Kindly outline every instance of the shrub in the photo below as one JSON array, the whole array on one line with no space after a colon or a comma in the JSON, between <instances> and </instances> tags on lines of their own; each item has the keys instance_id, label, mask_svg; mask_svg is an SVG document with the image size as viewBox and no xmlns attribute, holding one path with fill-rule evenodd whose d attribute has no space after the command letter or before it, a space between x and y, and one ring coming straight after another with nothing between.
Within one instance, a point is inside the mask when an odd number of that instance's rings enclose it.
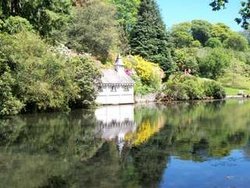
<instances>
[{"instance_id":1,"label":"shrub","mask_svg":"<svg viewBox=\"0 0 250 188\"><path fill-rule=\"evenodd\" d=\"M212 38L208 39L208 40L205 45L208 47L215 48L221 48L222 46L222 45L221 41L217 38Z\"/></svg>"},{"instance_id":2,"label":"shrub","mask_svg":"<svg viewBox=\"0 0 250 188\"><path fill-rule=\"evenodd\" d=\"M165 88L166 88L165 92L171 99L176 100L185 100L202 99L203 97L203 89L201 85L202 85L200 81L197 77L191 76L189 76L178 74L170 77L169 81L166 83Z\"/></svg>"},{"instance_id":3,"label":"shrub","mask_svg":"<svg viewBox=\"0 0 250 188\"><path fill-rule=\"evenodd\" d=\"M101 75L99 71L95 65L94 67L93 61L86 57L82 56L78 57L75 57L70 60L70 66L74 76L74 82L77 86L79 91L78 93L78 97L73 101L72 100L72 105L79 107L88 106L92 104L96 98L96 90L95 86L100 80Z\"/></svg>"},{"instance_id":4,"label":"shrub","mask_svg":"<svg viewBox=\"0 0 250 188\"><path fill-rule=\"evenodd\" d=\"M179 71L185 71L185 69L189 69L191 70L193 75L198 73L199 69L197 61L195 54L196 53L196 49L192 48L183 48L179 49L175 49L173 59L177 65L179 69Z\"/></svg>"},{"instance_id":5,"label":"shrub","mask_svg":"<svg viewBox=\"0 0 250 188\"><path fill-rule=\"evenodd\" d=\"M181 83L179 83L167 82L165 86L165 91L164 91L168 98L174 100L187 100L189 99L186 89L185 84Z\"/></svg>"},{"instance_id":6,"label":"shrub","mask_svg":"<svg viewBox=\"0 0 250 188\"><path fill-rule=\"evenodd\" d=\"M160 89L162 81L163 76L164 78L164 73L162 69L160 68L158 64L153 63L146 60L141 57L137 56L129 56L124 59L125 68L133 70L133 76L132 76L135 81L136 85L135 86L135 93L138 94L147 94L155 91Z\"/></svg>"},{"instance_id":7,"label":"shrub","mask_svg":"<svg viewBox=\"0 0 250 188\"><path fill-rule=\"evenodd\" d=\"M18 16L12 17L14 16L10 16L10 17L3 21L0 28L1 31L6 32L10 34L15 34L24 31L33 31L33 27L29 22L29 21L24 18Z\"/></svg>"},{"instance_id":8,"label":"shrub","mask_svg":"<svg viewBox=\"0 0 250 188\"><path fill-rule=\"evenodd\" d=\"M238 51L243 51L247 50L248 46L248 42L247 39L239 34L235 34L237 33L230 35L224 42L224 46L227 48L232 49Z\"/></svg>"},{"instance_id":9,"label":"shrub","mask_svg":"<svg viewBox=\"0 0 250 188\"><path fill-rule=\"evenodd\" d=\"M221 48L215 48L210 50L209 49L208 54L204 55L206 56L200 57L198 59L199 68L200 72L200 76L212 79L216 79L220 76L224 74L225 70L230 63L230 54L227 53L229 52Z\"/></svg>"},{"instance_id":10,"label":"shrub","mask_svg":"<svg viewBox=\"0 0 250 188\"><path fill-rule=\"evenodd\" d=\"M147 94L155 92L155 88L153 88L149 86L142 84L141 80L139 79L141 78L136 78L138 79L133 79L135 80L135 84L134 91L136 95L147 95Z\"/></svg>"},{"instance_id":11,"label":"shrub","mask_svg":"<svg viewBox=\"0 0 250 188\"><path fill-rule=\"evenodd\" d=\"M8 115L13 115L18 113L24 106L24 104L19 100L15 97L14 97L12 93L12 89L15 85L16 80L13 78L9 71L10 70L2 70L4 69L2 66L1 61L0 63L1 66L0 71L1 71L0 78L0 116L1 114Z\"/></svg>"},{"instance_id":12,"label":"shrub","mask_svg":"<svg viewBox=\"0 0 250 188\"><path fill-rule=\"evenodd\" d=\"M56 52L51 50L51 47L42 41L38 36L33 33L27 32L22 32L13 35L3 34L0 35L0 43L1 47L0 52L0 106L0 115L11 115L19 113L22 110L27 111L60 110L69 110L69 104L76 105L76 104L87 105L93 103L95 98L94 85L99 74L93 64L81 57L77 57L73 59L62 55Z\"/></svg>"},{"instance_id":13,"label":"shrub","mask_svg":"<svg viewBox=\"0 0 250 188\"><path fill-rule=\"evenodd\" d=\"M203 90L202 85L200 81L200 80L195 77L189 77L192 79L188 79L183 82L183 83L185 86L186 91L189 98L190 99L192 100L197 99L202 99L204 96L204 88Z\"/></svg>"},{"instance_id":14,"label":"shrub","mask_svg":"<svg viewBox=\"0 0 250 188\"><path fill-rule=\"evenodd\" d=\"M221 99L225 98L226 95L225 92L224 88L217 82L210 80L212 81L204 81L204 94L208 97L213 97L215 99Z\"/></svg>"},{"instance_id":15,"label":"shrub","mask_svg":"<svg viewBox=\"0 0 250 188\"><path fill-rule=\"evenodd\" d=\"M170 76L170 77L169 81L164 84L164 86L163 91L167 98L167 99L174 100L193 100L202 99L205 97L211 97L215 99L221 99L225 97L225 92L222 86L218 83L214 81L206 80L193 76L189 75L177 74Z\"/></svg>"}]
</instances>

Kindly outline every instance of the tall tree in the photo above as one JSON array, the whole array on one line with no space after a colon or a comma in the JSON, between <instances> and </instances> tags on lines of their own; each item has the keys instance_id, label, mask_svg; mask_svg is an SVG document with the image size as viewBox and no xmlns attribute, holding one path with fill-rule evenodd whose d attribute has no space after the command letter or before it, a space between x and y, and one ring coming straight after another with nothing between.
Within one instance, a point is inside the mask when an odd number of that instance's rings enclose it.
<instances>
[{"instance_id":1,"label":"tall tree","mask_svg":"<svg viewBox=\"0 0 250 188\"><path fill-rule=\"evenodd\" d=\"M246 38L241 35L237 33L230 35L229 38L224 41L224 46L227 48L232 49L238 51L243 51L247 50L248 46L248 42Z\"/></svg>"},{"instance_id":2,"label":"tall tree","mask_svg":"<svg viewBox=\"0 0 250 188\"><path fill-rule=\"evenodd\" d=\"M210 31L212 26L213 25L208 22L203 20L194 20L190 23L192 23L191 30L192 30L192 34L194 39L197 40L204 46L206 42L211 36L211 31Z\"/></svg>"},{"instance_id":3,"label":"tall tree","mask_svg":"<svg viewBox=\"0 0 250 188\"><path fill-rule=\"evenodd\" d=\"M221 41L219 42L224 42L232 33L233 32L229 29L231 28L222 23L215 23L217 24L213 24L211 28L211 37L216 38L217 38Z\"/></svg>"},{"instance_id":4,"label":"tall tree","mask_svg":"<svg viewBox=\"0 0 250 188\"><path fill-rule=\"evenodd\" d=\"M94 0L84 6L79 8L73 20L68 32L68 46L74 49L79 52L83 51L94 55L102 61L106 61L108 57L110 51L117 47L119 42L118 34L117 23L115 19L115 10L114 6L110 4L103 1Z\"/></svg>"},{"instance_id":5,"label":"tall tree","mask_svg":"<svg viewBox=\"0 0 250 188\"><path fill-rule=\"evenodd\" d=\"M120 36L122 44L121 46L122 50L123 53L127 53L129 50L129 38L131 31L137 20L137 16L139 5L141 1L142 0L131 0L127 1L121 0L107 0L116 6L116 18L121 28Z\"/></svg>"},{"instance_id":6,"label":"tall tree","mask_svg":"<svg viewBox=\"0 0 250 188\"><path fill-rule=\"evenodd\" d=\"M63 26L65 26L67 22L70 15L72 4L71 0L42 0L2 0L0 9L2 13L1 18L7 18L10 16L19 16L27 19L42 36L47 37L51 37L59 33L56 30L60 30Z\"/></svg>"},{"instance_id":7,"label":"tall tree","mask_svg":"<svg viewBox=\"0 0 250 188\"><path fill-rule=\"evenodd\" d=\"M192 46L192 42L194 41L193 35L192 37L191 26L192 26L190 22L185 22L183 23L179 23L181 24L174 25L171 31L171 35L173 38L173 42L175 46L175 47L180 48L184 47L188 47Z\"/></svg>"},{"instance_id":8,"label":"tall tree","mask_svg":"<svg viewBox=\"0 0 250 188\"><path fill-rule=\"evenodd\" d=\"M224 73L226 68L229 66L231 58L229 53L225 49L219 48L214 48L212 49L207 51L205 55L198 57L198 63L200 72L200 76L212 79L216 79Z\"/></svg>"},{"instance_id":9,"label":"tall tree","mask_svg":"<svg viewBox=\"0 0 250 188\"><path fill-rule=\"evenodd\" d=\"M160 12L155 0L142 0L139 8L138 15L138 20L131 33L130 41L131 49L131 54L138 55L152 62L160 64L163 69L167 75L173 70L173 65L171 57L170 48L169 36L166 30L166 28L161 17Z\"/></svg>"}]
</instances>

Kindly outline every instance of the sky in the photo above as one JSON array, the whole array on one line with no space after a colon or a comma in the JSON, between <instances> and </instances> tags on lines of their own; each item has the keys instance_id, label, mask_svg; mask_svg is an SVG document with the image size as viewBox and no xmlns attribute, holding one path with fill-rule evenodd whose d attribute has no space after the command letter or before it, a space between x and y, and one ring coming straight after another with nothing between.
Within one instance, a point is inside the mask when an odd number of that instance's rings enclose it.
<instances>
[{"instance_id":1,"label":"sky","mask_svg":"<svg viewBox=\"0 0 250 188\"><path fill-rule=\"evenodd\" d=\"M212 11L211 6L210 8L209 4L213 0L157 0L161 13L163 19L168 29L169 29L175 24L182 23L180 22L190 21L195 19L199 19L206 20L212 23L216 23L220 22L225 24L235 31L242 31L241 27L233 20L237 17L239 17L240 3L243 0L229 0L229 4L228 2L226 9L223 9L219 11Z\"/></svg>"}]
</instances>

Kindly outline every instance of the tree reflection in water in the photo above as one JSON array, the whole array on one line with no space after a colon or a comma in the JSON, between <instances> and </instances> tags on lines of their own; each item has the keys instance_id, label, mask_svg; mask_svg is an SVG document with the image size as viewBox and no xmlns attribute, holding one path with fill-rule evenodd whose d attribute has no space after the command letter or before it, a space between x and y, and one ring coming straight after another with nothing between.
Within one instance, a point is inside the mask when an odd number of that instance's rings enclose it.
<instances>
[{"instance_id":1,"label":"tree reflection in water","mask_svg":"<svg viewBox=\"0 0 250 188\"><path fill-rule=\"evenodd\" d=\"M230 155L233 150L239 150L245 153L246 160L249 160L250 101L233 101L213 102L178 103L164 106L149 105L131 106L105 107L98 112L82 110L74 111L69 114L58 113L26 115L0 120L0 183L6 187L158 187L164 172L166 172L173 156L184 161L188 160L202 163L206 161L218 160Z\"/></svg>"}]
</instances>

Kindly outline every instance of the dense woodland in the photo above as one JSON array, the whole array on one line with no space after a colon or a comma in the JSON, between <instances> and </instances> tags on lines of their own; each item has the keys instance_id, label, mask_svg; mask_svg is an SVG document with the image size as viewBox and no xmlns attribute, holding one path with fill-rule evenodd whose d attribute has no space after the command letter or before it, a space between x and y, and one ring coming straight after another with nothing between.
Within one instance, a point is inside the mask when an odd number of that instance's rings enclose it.
<instances>
[{"instance_id":1,"label":"dense woodland","mask_svg":"<svg viewBox=\"0 0 250 188\"><path fill-rule=\"evenodd\" d=\"M135 94L140 95L157 92L167 100L182 100L211 98L223 98L227 94L235 94L240 90L250 94L250 30L248 30L248 23L249 17L244 16L244 7L249 4L242 4L241 14L243 18L236 20L243 26L242 32L235 32L223 23L212 24L204 20L196 20L178 24L167 30L163 22L159 9L155 0L63 0L2 0L0 6L0 115L12 115L22 112L66 110L75 107L87 107L93 104L96 94L95 86L100 80L100 69L110 67L113 63L117 54L123 55L126 68L136 82L135 87ZM219 10L228 1L211 1L211 9Z\"/></svg>"}]
</instances>

